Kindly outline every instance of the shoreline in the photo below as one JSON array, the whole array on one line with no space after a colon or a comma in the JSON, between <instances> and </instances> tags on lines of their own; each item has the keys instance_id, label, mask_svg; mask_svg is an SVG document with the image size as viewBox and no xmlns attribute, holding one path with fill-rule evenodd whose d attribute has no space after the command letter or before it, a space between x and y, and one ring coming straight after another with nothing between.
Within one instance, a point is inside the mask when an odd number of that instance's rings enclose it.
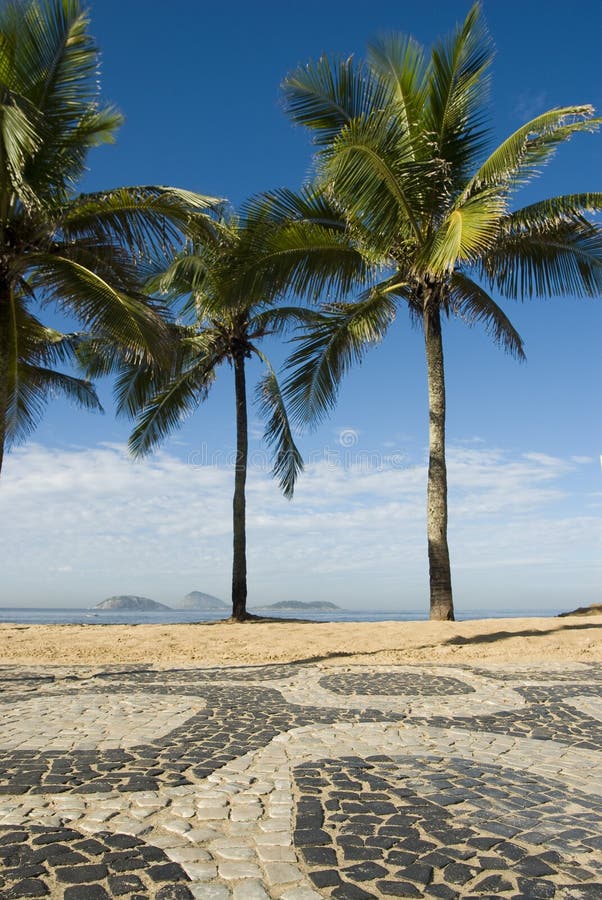
<instances>
[{"instance_id":1,"label":"shoreline","mask_svg":"<svg viewBox=\"0 0 602 900\"><path fill-rule=\"evenodd\" d=\"M241 624L223 621L188 624L105 625L98 629L96 623L48 625L0 623L0 665L93 665L146 664L157 668L262 665L293 662L311 662L325 665L358 664L425 664L444 665L499 663L515 665L602 662L602 615L463 620L455 622L436 622L427 620L364 622L312 622L289 619L259 619Z\"/></svg>"}]
</instances>

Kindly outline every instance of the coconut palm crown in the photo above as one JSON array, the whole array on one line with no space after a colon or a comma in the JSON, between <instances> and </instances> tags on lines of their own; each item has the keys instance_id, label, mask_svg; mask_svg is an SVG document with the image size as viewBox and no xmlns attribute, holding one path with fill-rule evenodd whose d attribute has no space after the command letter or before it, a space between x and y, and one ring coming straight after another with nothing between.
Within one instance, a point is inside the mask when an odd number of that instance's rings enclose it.
<instances>
[{"instance_id":1,"label":"coconut palm crown","mask_svg":"<svg viewBox=\"0 0 602 900\"><path fill-rule=\"evenodd\" d=\"M366 61L321 59L293 72L284 83L285 104L294 122L310 128L316 145L316 183L298 195L278 190L255 201L254 216L277 223L269 252L257 262L276 283L286 281L293 290L329 299L299 339L285 387L294 421L315 424L333 408L342 376L384 335L402 307L424 334L429 401L428 536L431 618L450 619L454 616L447 532L447 484L445 450L445 397L442 320L452 316L483 325L500 346L520 359L524 357L523 341L492 294L514 299L563 295L582 297L599 295L602 284L602 243L600 229L587 214L602 208L601 193L578 193L554 197L517 209L514 193L534 177L562 143L578 132L595 130L599 123L588 104L549 110L526 123L490 152L486 113L488 73L492 57L492 47L477 3L450 37L437 43L429 57L414 39L393 33L370 45Z\"/></svg>"},{"instance_id":2,"label":"coconut palm crown","mask_svg":"<svg viewBox=\"0 0 602 900\"><path fill-rule=\"evenodd\" d=\"M248 414L246 362L255 356L266 369L256 388L256 404L265 424L264 440L273 451L273 474L286 498L292 498L297 477L304 466L295 442L276 373L260 346L265 337L283 332L289 325L306 320L306 311L299 307L277 306L267 284L258 278L253 293L239 291L236 272L248 269L248 253L257 247L259 227L249 234L244 222L223 213L214 219L212 236L206 232L202 241L190 244L148 282L149 292L158 293L171 305L184 297L179 323L169 326L174 339L169 363L142 363L106 341L91 340L81 348L80 359L92 377L117 372L115 391L118 411L137 420L128 445L134 457L146 456L203 404L222 364L229 364L234 374L236 441L235 481L233 503L232 617L239 622L252 617L247 613L246 510L245 492L248 462Z\"/></svg>"},{"instance_id":3,"label":"coconut palm crown","mask_svg":"<svg viewBox=\"0 0 602 900\"><path fill-rule=\"evenodd\" d=\"M182 245L181 233L199 222L210 200L185 191L157 186L128 187L79 196L75 189L83 174L89 149L112 139L123 118L114 108L99 103L98 50L87 31L88 21L77 0L8 0L0 9L0 467L6 442L23 437L38 418L41 396L65 389L89 407L97 405L83 381L40 372L40 352L56 361L60 349L65 362L74 341L57 341L57 333L46 332L31 308L51 303L70 318L141 355L161 352L168 333L157 306L138 290L147 260L158 249Z\"/></svg>"}]
</instances>

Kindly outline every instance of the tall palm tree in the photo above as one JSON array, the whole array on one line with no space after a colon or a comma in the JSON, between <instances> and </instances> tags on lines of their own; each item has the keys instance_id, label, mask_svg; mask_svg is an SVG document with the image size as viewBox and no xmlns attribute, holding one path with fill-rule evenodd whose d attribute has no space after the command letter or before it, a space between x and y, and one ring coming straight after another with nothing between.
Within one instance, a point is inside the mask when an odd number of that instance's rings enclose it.
<instances>
[{"instance_id":1,"label":"tall palm tree","mask_svg":"<svg viewBox=\"0 0 602 900\"><path fill-rule=\"evenodd\" d=\"M148 362L144 364L104 341L89 341L80 356L89 374L95 377L117 371L116 391L117 411L138 419L128 444L134 457L142 457L149 453L200 406L207 397L221 365L227 363L234 372L236 443L233 515L232 617L236 622L253 618L247 611L246 514L245 490L248 464L248 412L246 362L254 356L265 365L266 371L256 387L256 399L259 411L266 424L264 438L273 451L273 472L286 498L292 497L297 476L303 468L302 458L296 447L276 373L260 346L265 337L282 332L292 322L304 321L306 311L300 307L275 306L269 282L257 277L252 289L240 292L235 274L246 266L249 252L257 247L259 228L249 235L243 222L223 216L214 222L213 235L189 247L148 283L149 291L162 293L172 303L182 297L186 298L180 311L181 321L192 324L173 324L170 329L175 339L169 364Z\"/></svg>"},{"instance_id":2,"label":"tall palm tree","mask_svg":"<svg viewBox=\"0 0 602 900\"><path fill-rule=\"evenodd\" d=\"M296 196L287 190L265 195L254 204L255 217L281 223L264 258L257 257L258 266L270 268L273 282L287 282L295 289L330 295L330 302L317 313L290 360L292 371L285 386L294 418L305 423L319 421L334 405L340 381L352 363L361 360L367 349L381 340L402 306L424 333L429 404L429 453L427 519L431 619L454 619L447 531L447 482L445 448L445 396L442 319L455 315L469 324L482 323L497 343L519 358L525 357L521 338L489 291L514 299L558 295L595 296L602 286L602 243L600 230L586 215L602 207L601 193L580 193L555 197L513 209L513 192L534 177L560 144L578 132L595 130L599 123L588 105L551 109L519 128L490 153L486 153L490 135L485 123L488 73L493 51L477 3L452 35L435 46L429 58L414 39L393 34L370 46L366 62L321 59L297 70L283 83L288 111L294 121L311 129L317 146L317 185Z\"/></svg>"},{"instance_id":3,"label":"tall palm tree","mask_svg":"<svg viewBox=\"0 0 602 900\"><path fill-rule=\"evenodd\" d=\"M0 467L10 424L7 417L19 406L33 420L37 401L23 390L23 366L29 365L30 343L39 340L40 322L23 313L25 300L53 304L91 329L143 355L160 352L168 337L158 306L140 293L138 286L148 258L160 247L181 246L180 232L190 226L199 210L207 208L209 201L191 193L158 186L133 187L77 196L74 190L85 169L86 156L90 148L113 139L122 117L113 108L99 105L98 51L87 31L88 21L77 0L8 0L0 9ZM93 396L79 385L80 400ZM47 348L59 346L50 338Z\"/></svg>"}]
</instances>

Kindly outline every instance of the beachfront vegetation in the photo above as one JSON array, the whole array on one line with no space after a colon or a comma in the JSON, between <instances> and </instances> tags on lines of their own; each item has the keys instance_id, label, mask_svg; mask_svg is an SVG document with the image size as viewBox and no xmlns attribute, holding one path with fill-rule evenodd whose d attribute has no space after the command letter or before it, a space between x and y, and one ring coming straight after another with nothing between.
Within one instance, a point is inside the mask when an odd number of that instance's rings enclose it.
<instances>
[{"instance_id":1,"label":"beachfront vegetation","mask_svg":"<svg viewBox=\"0 0 602 900\"><path fill-rule=\"evenodd\" d=\"M436 44L430 56L411 38L393 34L371 45L366 62L323 58L292 73L283 84L288 112L294 121L311 129L318 149L316 185L298 197L284 190L263 196L255 203L255 214L282 226L267 262L275 277L301 293L322 295L330 299L307 326L291 358L285 388L294 422L316 424L334 407L340 382L350 366L381 340L402 308L424 336L429 400L429 451L427 517L431 619L452 619L454 615L447 531L447 483L445 445L445 402L442 320L454 316L470 325L481 324L502 348L521 360L525 356L521 338L491 292L513 300L556 295L599 296L602 285L602 233L586 214L602 208L602 193L585 193L554 197L517 210L513 194L536 175L561 143L578 132L597 129L591 106L583 105L551 110L526 123L491 152L487 113L487 86L493 50L477 3L452 36ZM386 386L397 406L402 388Z\"/></svg>"},{"instance_id":2,"label":"beachfront vegetation","mask_svg":"<svg viewBox=\"0 0 602 900\"><path fill-rule=\"evenodd\" d=\"M32 0L3 3L0 12L0 468L6 445L22 439L36 426L47 398L60 391L87 408L100 408L90 383L53 368L72 357L78 337L46 328L32 311L50 303L82 326L125 348L140 359L163 354L169 335L158 304L140 292L140 277L150 256L181 246L181 232L193 223L202 228L203 217L195 214L207 207L210 201L190 192L156 186L128 187L86 195L75 194L90 148L112 140L122 118L115 108L99 105L98 50L87 31L88 21L77 0Z\"/></svg>"},{"instance_id":3,"label":"beachfront vegetation","mask_svg":"<svg viewBox=\"0 0 602 900\"><path fill-rule=\"evenodd\" d=\"M249 255L258 251L265 230L260 223L252 230L233 216L220 216L201 239L182 252L147 284L147 289L174 304L181 297L186 299L179 313L183 323L169 326L174 339L171 357L156 364L132 359L105 341L91 341L85 349L86 369L93 377L117 370L116 395L118 410L138 419L128 446L135 458L148 454L202 404L207 397L221 364L228 363L234 374L236 453L234 478L233 521L232 616L237 622L247 619L246 507L245 490L248 460L248 414L246 362L254 356L261 361L266 370L256 389L258 411L266 423L264 439L273 450L273 472L286 498L291 498L303 463L294 441L276 372L259 346L266 336L281 333L292 324L306 319L304 308L277 306L266 282L259 276L241 289L235 273L249 270Z\"/></svg>"}]
</instances>

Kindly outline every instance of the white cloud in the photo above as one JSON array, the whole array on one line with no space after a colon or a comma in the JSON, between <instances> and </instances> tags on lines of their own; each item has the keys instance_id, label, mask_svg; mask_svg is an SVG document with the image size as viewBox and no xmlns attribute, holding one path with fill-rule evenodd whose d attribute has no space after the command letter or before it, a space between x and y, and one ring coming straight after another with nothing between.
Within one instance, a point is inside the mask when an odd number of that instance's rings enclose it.
<instances>
[{"instance_id":1,"label":"white cloud","mask_svg":"<svg viewBox=\"0 0 602 900\"><path fill-rule=\"evenodd\" d=\"M142 463L132 462L121 445L106 444L88 449L51 449L31 444L9 456L0 487L0 539L3 550L3 604L58 602L88 605L111 593L138 593L168 602L195 588L227 597L230 579L232 470L225 466L195 465L164 452ZM251 602L319 597L358 606L417 608L424 604L426 580L425 463L411 465L376 455L361 456L356 447L338 447L338 452L309 464L291 504L282 498L261 454L254 458L248 481L249 582ZM590 505L594 495L574 496L569 477L579 464L533 451L514 456L500 449L462 446L449 449L450 545L462 601L468 606L497 604L520 587L529 596L555 596L570 583L583 594L594 589L602 522Z\"/></svg>"}]
</instances>

